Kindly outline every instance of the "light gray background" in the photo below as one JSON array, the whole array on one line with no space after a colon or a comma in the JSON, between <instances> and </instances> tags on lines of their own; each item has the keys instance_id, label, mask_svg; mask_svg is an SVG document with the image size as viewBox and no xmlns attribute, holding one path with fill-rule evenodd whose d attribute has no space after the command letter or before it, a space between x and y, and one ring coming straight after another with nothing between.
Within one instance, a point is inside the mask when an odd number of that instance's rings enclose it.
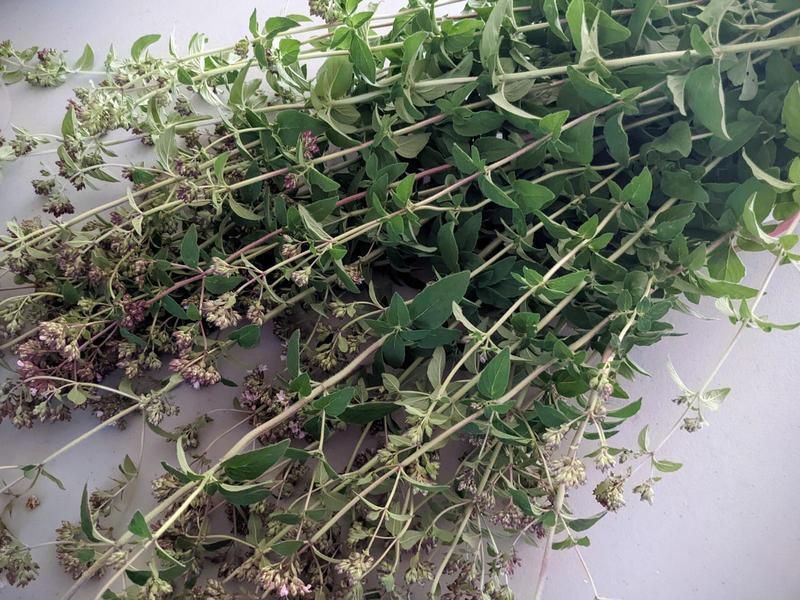
<instances>
[{"instance_id":1,"label":"light gray background","mask_svg":"<svg viewBox=\"0 0 800 600\"><path fill-rule=\"evenodd\" d=\"M583 552L603 596L633 600L793 599L800 597L800 569L796 568L800 544L800 524L795 507L799 486L795 461L800 451L797 399L797 349L800 333L747 331L714 384L734 388L721 411L710 416L712 426L692 436L681 432L666 446L663 458L686 463L678 473L668 474L658 486L656 503L652 508L629 494L628 507L616 515L609 515L591 531L592 545ZM99 63L110 42L123 54L140 34L159 32L165 36L155 49L165 53L167 36L173 29L181 49L196 30L209 34L212 46L231 44L245 32L253 1L173 0L169 2L111 2L107 0L27 0L23 2L0 1L0 39L10 38L19 46L36 44L67 49L77 58L87 41L94 47ZM734 332L727 320L703 321L683 315L672 316L677 332L692 332L635 353L634 358L653 375L628 386L632 397L644 396L644 409L627 425L632 438L645 423L650 423L656 440L667 431L679 413L670 400L677 392L664 367L669 356L688 385L700 385ZM49 542L61 518L76 520L82 484L103 485L126 453L139 454L141 424L134 418L126 431L107 430L53 463L50 468L69 485L65 493L43 483L36 488L43 505L33 514L19 506L7 521L28 545ZM38 132L57 132L70 87L40 91L20 84L0 94L0 128L12 122ZM0 464L23 464L38 460L96 423L90 416L78 412L73 422L20 431L0 424ZM0 183L0 218L25 217L39 209L29 184L41 165L30 157L11 166ZM546 599L590 599L592 594L574 551L554 552ZM791 266L780 269L760 312L779 322L800 320L800 275ZM52 546L35 550L44 575L26 590L0 589L1 599L54 599L70 582L56 565ZM230 406L232 390L219 386L199 392L178 392L183 411L178 422L188 422L193 414ZM523 548L524 566L512 582L521 600L530 600L540 557L539 549ZM245 362L229 365L226 375L232 378L261 361L277 365L279 350L268 339L256 355L249 353ZM261 20L273 14L307 12L305 2L256 2ZM148 433L145 443L145 456L173 459L165 442ZM747 257L749 283L758 283L767 266L767 257ZM573 504L586 515L597 512L588 488L578 493ZM218 432L237 420L235 414L218 412L213 430ZM78 203L78 209L110 197L108 188L102 194L86 193ZM149 498L144 484L130 504L145 509ZM385 2L378 12L384 15L401 6L400 1ZM713 306L703 306L703 313L715 316Z\"/></svg>"}]
</instances>

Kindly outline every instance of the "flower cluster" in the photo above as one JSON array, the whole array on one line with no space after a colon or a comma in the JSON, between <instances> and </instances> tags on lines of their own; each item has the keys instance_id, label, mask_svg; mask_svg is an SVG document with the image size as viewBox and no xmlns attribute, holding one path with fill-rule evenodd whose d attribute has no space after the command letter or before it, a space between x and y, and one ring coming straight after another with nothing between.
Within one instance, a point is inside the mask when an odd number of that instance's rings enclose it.
<instances>
[{"instance_id":1,"label":"flower cluster","mask_svg":"<svg viewBox=\"0 0 800 600\"><path fill-rule=\"evenodd\" d=\"M318 137L308 130L301 133L299 140L303 150L303 155L305 159L309 160L320 154L320 149L318 145Z\"/></svg>"},{"instance_id":2,"label":"flower cluster","mask_svg":"<svg viewBox=\"0 0 800 600\"><path fill-rule=\"evenodd\" d=\"M223 294L216 298L212 299L204 300L201 306L201 311L205 318L205 320L219 328L224 329L235 326L241 321L241 316L235 309L237 298L233 292L229 292Z\"/></svg>"},{"instance_id":3,"label":"flower cluster","mask_svg":"<svg viewBox=\"0 0 800 600\"><path fill-rule=\"evenodd\" d=\"M180 374L186 382L196 389L216 384L221 380L221 376L216 367L212 364L207 363L205 359L201 357L195 358L181 356L171 360L169 364L170 369L175 372Z\"/></svg>"},{"instance_id":4,"label":"flower cluster","mask_svg":"<svg viewBox=\"0 0 800 600\"><path fill-rule=\"evenodd\" d=\"M274 597L283 598L300 598L308 596L313 592L310 584L306 584L297 574L293 565L287 569L279 565L265 565L258 571L257 580L258 590L262 598Z\"/></svg>"},{"instance_id":5,"label":"flower cluster","mask_svg":"<svg viewBox=\"0 0 800 600\"><path fill-rule=\"evenodd\" d=\"M612 475L599 483L594 489L594 495L596 500L605 508L613 512L617 511L625 505L624 493L625 477L618 475Z\"/></svg>"},{"instance_id":6,"label":"flower cluster","mask_svg":"<svg viewBox=\"0 0 800 600\"><path fill-rule=\"evenodd\" d=\"M336 0L309 0L309 10L311 15L321 17L326 23L333 23L342 17L342 12Z\"/></svg>"},{"instance_id":7,"label":"flower cluster","mask_svg":"<svg viewBox=\"0 0 800 600\"><path fill-rule=\"evenodd\" d=\"M362 581L367 573L371 570L374 563L374 558L366 552L361 551L351 553L348 557L341 560L336 566L336 570L354 584Z\"/></svg>"},{"instance_id":8,"label":"flower cluster","mask_svg":"<svg viewBox=\"0 0 800 600\"><path fill-rule=\"evenodd\" d=\"M633 492L640 496L641 501L647 502L652 505L654 501L655 495L654 484L657 478L649 478L633 488Z\"/></svg>"},{"instance_id":9,"label":"flower cluster","mask_svg":"<svg viewBox=\"0 0 800 600\"><path fill-rule=\"evenodd\" d=\"M556 483L565 485L567 487L576 487L582 485L586 480L586 473L584 464L578 458L570 456L565 456L556 460L553 466L555 473L554 478Z\"/></svg>"},{"instance_id":10,"label":"flower cluster","mask_svg":"<svg viewBox=\"0 0 800 600\"><path fill-rule=\"evenodd\" d=\"M111 131L119 129L129 130L137 125L135 105L135 99L116 90L104 87L84 87L75 89L77 101L70 104L80 125L88 136L99 136Z\"/></svg>"},{"instance_id":11,"label":"flower cluster","mask_svg":"<svg viewBox=\"0 0 800 600\"><path fill-rule=\"evenodd\" d=\"M0 575L4 576L8 583L14 586L25 587L38 576L39 566L33 559L30 550L24 546L0 523Z\"/></svg>"},{"instance_id":12,"label":"flower cluster","mask_svg":"<svg viewBox=\"0 0 800 600\"><path fill-rule=\"evenodd\" d=\"M189 594L188 600L234 600L234 596L226 591L222 583L218 579L212 578L208 578L204 583L193 588Z\"/></svg>"},{"instance_id":13,"label":"flower cluster","mask_svg":"<svg viewBox=\"0 0 800 600\"><path fill-rule=\"evenodd\" d=\"M140 592L139 599L142 600L166 600L172 596L173 588L171 584L167 581L162 579L155 574L153 574L147 581Z\"/></svg>"},{"instance_id":14,"label":"flower cluster","mask_svg":"<svg viewBox=\"0 0 800 600\"><path fill-rule=\"evenodd\" d=\"M179 414L179 407L169 402L165 394L155 391L153 391L141 396L140 406L148 422L154 425L159 425L165 417L173 416Z\"/></svg>"},{"instance_id":15,"label":"flower cluster","mask_svg":"<svg viewBox=\"0 0 800 600\"><path fill-rule=\"evenodd\" d=\"M27 82L34 86L47 87L56 87L62 84L66 79L68 71L65 59L63 53L50 48L44 48L38 50L35 54L36 60L31 64L30 69L25 72L25 78Z\"/></svg>"},{"instance_id":16,"label":"flower cluster","mask_svg":"<svg viewBox=\"0 0 800 600\"><path fill-rule=\"evenodd\" d=\"M278 415L294 402L297 397L295 393L290 393L283 389L277 389L272 386L272 378L267 365L261 365L247 374L242 385L243 389L239 397L239 403L242 409L251 412L251 425L255 427ZM298 414L288 419L268 432L259 437L259 441L264 444L275 443L285 439L303 439L307 436L303 426L302 416Z\"/></svg>"},{"instance_id":17,"label":"flower cluster","mask_svg":"<svg viewBox=\"0 0 800 600\"><path fill-rule=\"evenodd\" d=\"M94 556L94 551L83 533L80 525L66 521L62 521L61 525L56 531L56 556L63 570L74 579L81 577L88 567L92 566L94 560L86 558ZM94 574L94 578L101 578L104 572L103 566Z\"/></svg>"}]
</instances>

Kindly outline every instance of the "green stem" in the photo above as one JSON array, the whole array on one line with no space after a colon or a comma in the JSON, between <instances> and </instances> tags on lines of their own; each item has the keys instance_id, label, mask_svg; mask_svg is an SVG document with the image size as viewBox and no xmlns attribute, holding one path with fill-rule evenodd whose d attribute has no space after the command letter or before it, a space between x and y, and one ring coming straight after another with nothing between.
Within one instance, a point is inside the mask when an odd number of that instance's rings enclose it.
<instances>
[{"instance_id":1,"label":"green stem","mask_svg":"<svg viewBox=\"0 0 800 600\"><path fill-rule=\"evenodd\" d=\"M654 64L687 58L701 59L708 58L695 50L679 50L603 60L602 65L609 69L619 69L631 66ZM800 45L800 36L793 36L736 44L722 45L715 48L715 55L722 56L763 50L786 49ZM569 68L584 70L591 68L589 64L573 64L498 75L498 80L508 82L557 76L567 74ZM444 86L461 85L477 81L478 77L462 77L458 78L443 78L419 81L414 84L415 88L423 89Z\"/></svg>"}]
</instances>

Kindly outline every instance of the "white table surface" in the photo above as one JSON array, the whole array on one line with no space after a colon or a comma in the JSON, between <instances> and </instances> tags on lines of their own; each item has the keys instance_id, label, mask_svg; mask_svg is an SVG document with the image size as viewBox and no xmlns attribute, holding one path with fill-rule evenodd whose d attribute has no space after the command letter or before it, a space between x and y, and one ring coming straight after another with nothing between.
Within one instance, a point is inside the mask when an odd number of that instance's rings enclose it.
<instances>
[{"instance_id":1,"label":"white table surface","mask_svg":"<svg viewBox=\"0 0 800 600\"><path fill-rule=\"evenodd\" d=\"M656 505L650 507L628 493L628 508L603 520L589 532L593 544L583 552L602 595L629 600L747 600L757 598L788 600L800 597L800 524L795 507L800 486L795 460L800 453L797 362L800 333L746 331L714 384L734 388L720 412L710 416L711 426L696 434L678 434L665 449L664 457L686 464L678 473L668 474L657 487ZM235 42L245 30L253 1L173 0L169 2L110 2L106 0L30 0L14 2L0 2L0 39L11 38L18 46L35 44L68 49L77 58L86 42L92 43L99 62L111 42L124 53L135 39L146 32L164 34L156 49L163 51L170 30L184 47L193 32L207 32L214 46ZM679 413L670 400L677 392L665 369L668 355L688 385L697 385L704 379L735 330L726 320L704 321L678 314L671 318L678 332L692 332L635 352L634 359L653 375L627 387L632 397L644 396L644 408L626 427L631 442L641 426L650 422L655 440L667 431ZM54 462L50 468L69 486L65 492L45 483L36 488L43 505L31 514L20 506L8 521L26 544L49 542L61 519L77 520L82 484L103 485L126 453L138 454L142 425L134 418L126 431L108 430ZM42 91L21 85L0 92L0 128L11 122L37 131L57 132L70 87ZM18 431L6 423L0 425L0 464L24 464L41 458L97 422L78 411L73 422ZM39 208L29 183L40 166L35 159L25 159L9 168L0 184L0 220L25 217ZM574 551L554 552L547 600L591 599L590 589ZM800 319L800 272L785 266L777 274L760 311L779 323ZM43 571L40 579L26 589L0 588L2 600L55 599L70 582L57 565L52 546L35 550ZM181 390L177 396L183 410L178 422L189 422L194 414L229 407L234 391L221 386L196 392ZM519 600L530 600L541 550L523 547L524 565L512 581ZM261 348L223 374L232 378L261 361L277 365L279 349L267 338ZM256 2L261 20L273 14L306 12L305 2ZM145 457L172 459L170 445L151 434L145 440ZM748 282L757 284L765 271L769 257L748 256ZM572 504L586 515L598 511L587 487L575 496ZM77 207L93 205L113 193L108 187L101 193L85 193ZM149 502L148 485L142 485L130 505L146 509ZM228 413L215 413L214 431L220 431L235 419ZM378 12L387 13L400 6L399 2L386 2ZM715 315L713 307L704 306L705 314Z\"/></svg>"}]
</instances>

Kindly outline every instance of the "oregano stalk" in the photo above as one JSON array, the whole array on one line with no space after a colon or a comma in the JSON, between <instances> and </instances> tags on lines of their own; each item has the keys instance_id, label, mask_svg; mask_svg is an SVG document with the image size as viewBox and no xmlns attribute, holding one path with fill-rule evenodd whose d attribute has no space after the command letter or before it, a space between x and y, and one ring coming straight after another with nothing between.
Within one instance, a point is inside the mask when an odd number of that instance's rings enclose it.
<instances>
[{"instance_id":1,"label":"oregano stalk","mask_svg":"<svg viewBox=\"0 0 800 600\"><path fill-rule=\"evenodd\" d=\"M257 597L404 597L421 589L432 597L514 597L508 585L522 543L544 544L544 564L551 550L584 546L590 525L624 507L626 491L652 502L660 477L681 467L652 451L645 429L636 447L615 446L615 435L648 399L628 401L624 382L637 376L634 350L670 334L669 312L710 296L743 327L786 328L754 313L765 290L745 286L741 251L771 251L778 265L797 261L791 224L798 213L800 92L795 7L687 2L664 4L582 0L492 1L454 15L434 11L453 2L418 5L382 18L356 0L313 0L308 11L327 22L306 24L303 16L251 18L239 43L209 50L196 35L183 55L171 41L167 59L157 56L157 33L139 37L126 58L109 55L100 86L79 89L65 112L60 135L15 129L13 140L0 142L0 160L51 156L37 146L55 142L55 160L32 185L52 220L11 222L0 261L14 275L13 296L0 302L4 343L18 358L0 410L17 427L67 419L73 410L92 409L103 421L38 463L6 466L23 472L2 485L11 503L44 480L63 485L47 464L136 412L150 425L141 437L162 436L176 448L153 485L156 507L132 507L127 499L142 467L129 457L119 467L125 481L84 493L77 523L64 523L53 544L65 569L77 578L64 597L83 593L86 581L107 571L98 597L229 597L234 585ZM238 425L200 446L210 414L182 423L169 393L178 386L235 386L219 370L233 348L254 354L267 335L285 344L285 363L248 372L235 390ZM90 45L72 66L60 52L2 45L5 74L40 85L62 84L73 72L96 73ZM17 536L1 534L2 572L13 583L28 584L36 571L33 554ZM567 499L585 482L589 460L604 476L592 492L602 512L584 517L573 513ZM104 188L126 178L127 192L73 216L70 197L88 186ZM680 396L698 415L679 429L697 431L708 405L718 405L729 390L709 390ZM111 156L114 143L136 140L153 145L153 156L141 165ZM128 529L112 536L106 529L113 505L129 520ZM223 567L214 577L195 577L212 562ZM117 390L103 380L119 371L124 376ZM647 463L651 472L644 482L632 478ZM442 469L442 455L454 455L455 468ZM236 430L239 438L223 451L219 445ZM117 129L129 132L124 140L104 139ZM324 58L316 74L305 62Z\"/></svg>"}]
</instances>

